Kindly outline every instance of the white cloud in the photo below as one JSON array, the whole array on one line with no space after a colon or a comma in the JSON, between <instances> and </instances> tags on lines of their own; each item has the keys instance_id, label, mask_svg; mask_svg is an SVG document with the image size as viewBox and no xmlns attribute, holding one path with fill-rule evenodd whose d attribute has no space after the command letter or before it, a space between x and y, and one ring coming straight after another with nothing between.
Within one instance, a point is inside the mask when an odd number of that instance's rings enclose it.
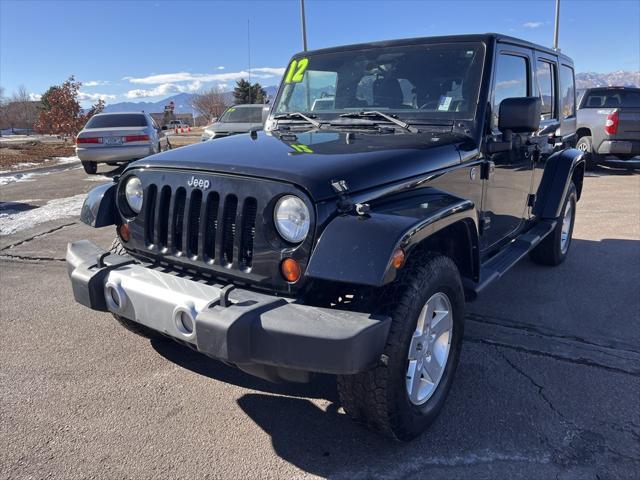
<instances>
[{"instance_id":1,"label":"white cloud","mask_svg":"<svg viewBox=\"0 0 640 480\"><path fill-rule=\"evenodd\" d=\"M41 94L33 93L29 93L29 100L32 101L37 101L41 100L42 95Z\"/></svg>"},{"instance_id":2,"label":"white cloud","mask_svg":"<svg viewBox=\"0 0 640 480\"><path fill-rule=\"evenodd\" d=\"M285 71L285 67L276 67L278 68L270 67L262 67L258 68L255 68L251 69L252 74L255 72L269 74L273 76L281 76L283 75Z\"/></svg>"},{"instance_id":3,"label":"white cloud","mask_svg":"<svg viewBox=\"0 0 640 480\"><path fill-rule=\"evenodd\" d=\"M530 22L525 22L522 26L526 28L538 28L543 25L543 22L529 21Z\"/></svg>"},{"instance_id":4,"label":"white cloud","mask_svg":"<svg viewBox=\"0 0 640 480\"><path fill-rule=\"evenodd\" d=\"M90 101L94 102L100 99L105 100L115 100L117 96L113 94L99 93L90 93L79 91L78 93L78 97L80 101Z\"/></svg>"},{"instance_id":5,"label":"white cloud","mask_svg":"<svg viewBox=\"0 0 640 480\"><path fill-rule=\"evenodd\" d=\"M123 79L135 84L158 85L167 83L188 82L198 81L203 82L214 82L235 81L249 76L249 71L244 70L236 72L216 73L210 73L206 74L198 73L180 72L152 75L144 77L124 77ZM283 75L284 69L282 67L261 67L251 69L251 76L255 78L261 78L265 79Z\"/></svg>"},{"instance_id":6,"label":"white cloud","mask_svg":"<svg viewBox=\"0 0 640 480\"><path fill-rule=\"evenodd\" d=\"M93 80L91 81L83 82L83 86L86 87L102 86L107 85L111 82L107 81L99 80Z\"/></svg>"},{"instance_id":7,"label":"white cloud","mask_svg":"<svg viewBox=\"0 0 640 480\"><path fill-rule=\"evenodd\" d=\"M200 90L203 83L197 80L184 85L172 83L165 83L150 89L136 89L130 90L124 94L127 98L132 99L161 96L172 94L188 92L189 94Z\"/></svg>"},{"instance_id":8,"label":"white cloud","mask_svg":"<svg viewBox=\"0 0 640 480\"><path fill-rule=\"evenodd\" d=\"M124 95L130 99L164 96L179 93L191 93L199 91L207 84L214 83L215 86L225 89L229 87L229 83L251 76L252 80L259 79L274 79L284 74L285 68L281 67L259 67L251 69L251 71L243 70L235 72L213 73L199 73L179 72L159 74L153 74L142 77L135 77L127 76L122 79L134 84L151 86L148 88L138 88L127 91ZM215 70L224 70L225 66L217 66Z\"/></svg>"}]
</instances>

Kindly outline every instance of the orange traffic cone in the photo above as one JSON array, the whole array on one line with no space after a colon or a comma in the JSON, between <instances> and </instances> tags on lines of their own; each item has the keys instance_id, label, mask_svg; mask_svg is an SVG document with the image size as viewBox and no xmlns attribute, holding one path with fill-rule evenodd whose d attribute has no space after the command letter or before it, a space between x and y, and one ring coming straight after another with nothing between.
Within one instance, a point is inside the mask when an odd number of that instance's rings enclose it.
<instances>
[{"instance_id":1,"label":"orange traffic cone","mask_svg":"<svg viewBox=\"0 0 640 480\"><path fill-rule=\"evenodd\" d=\"M183 135L184 131L184 127L181 127L181 132Z\"/></svg>"},{"instance_id":2,"label":"orange traffic cone","mask_svg":"<svg viewBox=\"0 0 640 480\"><path fill-rule=\"evenodd\" d=\"M190 132L191 134L191 129L189 125L187 128L189 129L187 130L189 134Z\"/></svg>"},{"instance_id":3,"label":"orange traffic cone","mask_svg":"<svg viewBox=\"0 0 640 480\"><path fill-rule=\"evenodd\" d=\"M178 129L176 126L174 132L176 134L178 134Z\"/></svg>"}]
</instances>

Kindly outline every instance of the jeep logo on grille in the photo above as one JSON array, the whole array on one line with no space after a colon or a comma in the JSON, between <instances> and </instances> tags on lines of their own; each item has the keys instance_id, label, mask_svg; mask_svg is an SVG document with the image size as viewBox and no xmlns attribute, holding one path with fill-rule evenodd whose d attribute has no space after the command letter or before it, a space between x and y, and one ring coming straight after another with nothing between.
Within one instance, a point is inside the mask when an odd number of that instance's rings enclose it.
<instances>
[{"instance_id":1,"label":"jeep logo on grille","mask_svg":"<svg viewBox=\"0 0 640 480\"><path fill-rule=\"evenodd\" d=\"M187 185L190 187L194 188L207 189L211 186L209 180L207 180L199 178L192 176L190 180L188 180Z\"/></svg>"}]
</instances>

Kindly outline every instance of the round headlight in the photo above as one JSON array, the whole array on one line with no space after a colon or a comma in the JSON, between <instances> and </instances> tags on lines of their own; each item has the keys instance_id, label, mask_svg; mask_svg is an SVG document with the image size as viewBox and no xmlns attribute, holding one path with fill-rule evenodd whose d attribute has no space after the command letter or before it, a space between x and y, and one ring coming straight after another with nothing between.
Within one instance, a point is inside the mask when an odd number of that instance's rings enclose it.
<instances>
[{"instance_id":1,"label":"round headlight","mask_svg":"<svg viewBox=\"0 0 640 480\"><path fill-rule=\"evenodd\" d=\"M310 217L308 208L301 199L293 195L286 195L279 199L276 205L274 213L274 220L278 233L287 241L293 243L300 243L305 239L308 233L310 225Z\"/></svg>"},{"instance_id":2,"label":"round headlight","mask_svg":"<svg viewBox=\"0 0 640 480\"><path fill-rule=\"evenodd\" d=\"M141 211L143 200L143 191L141 182L138 177L133 176L127 180L125 187L125 197L128 205L135 213L139 213Z\"/></svg>"}]
</instances>

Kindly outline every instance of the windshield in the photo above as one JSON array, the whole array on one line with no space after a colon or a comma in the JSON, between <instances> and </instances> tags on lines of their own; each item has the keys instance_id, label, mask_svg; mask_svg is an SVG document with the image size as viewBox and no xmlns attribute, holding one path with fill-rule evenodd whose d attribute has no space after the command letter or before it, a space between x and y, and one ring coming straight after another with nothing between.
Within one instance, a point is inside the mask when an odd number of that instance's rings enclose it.
<instances>
[{"instance_id":1,"label":"windshield","mask_svg":"<svg viewBox=\"0 0 640 480\"><path fill-rule=\"evenodd\" d=\"M107 115L95 115L90 119L85 128L99 128L122 127L146 127L147 125L146 117L142 114L111 114Z\"/></svg>"},{"instance_id":2,"label":"windshield","mask_svg":"<svg viewBox=\"0 0 640 480\"><path fill-rule=\"evenodd\" d=\"M590 92L584 104L584 108L607 108L630 107L640 107L640 90L597 90Z\"/></svg>"},{"instance_id":3,"label":"windshield","mask_svg":"<svg viewBox=\"0 0 640 480\"><path fill-rule=\"evenodd\" d=\"M296 112L314 114L325 119L337 116L341 113L366 110L390 111L402 118L474 118L484 58L484 48L482 43L429 44L391 47L376 47L359 50L312 54L308 56L295 58L288 67L274 111L275 115Z\"/></svg>"},{"instance_id":4,"label":"windshield","mask_svg":"<svg viewBox=\"0 0 640 480\"><path fill-rule=\"evenodd\" d=\"M231 107L225 111L218 121L226 123L262 123L263 119L262 117L263 105L257 105L254 107Z\"/></svg>"}]
</instances>

